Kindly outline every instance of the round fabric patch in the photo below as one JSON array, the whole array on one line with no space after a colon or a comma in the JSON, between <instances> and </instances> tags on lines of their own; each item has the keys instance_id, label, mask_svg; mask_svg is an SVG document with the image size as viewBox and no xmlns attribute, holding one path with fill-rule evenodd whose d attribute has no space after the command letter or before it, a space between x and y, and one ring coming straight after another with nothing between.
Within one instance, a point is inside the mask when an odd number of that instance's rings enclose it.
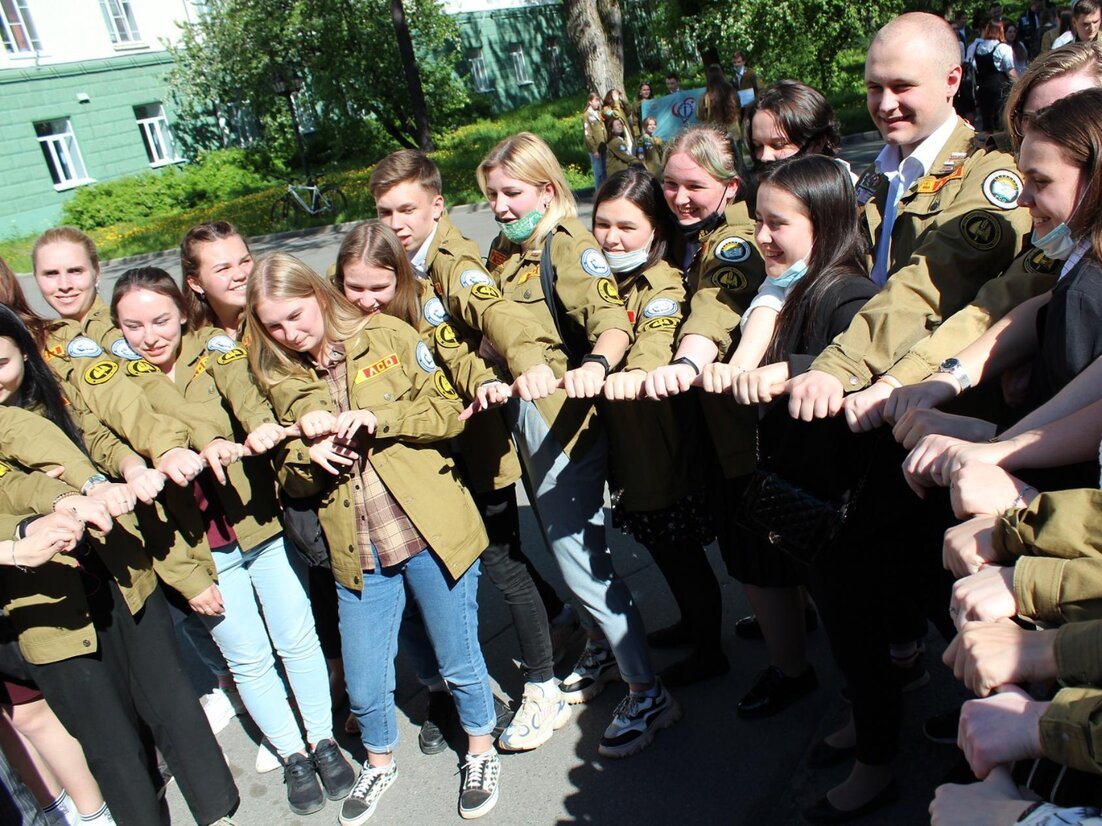
<instances>
[{"instance_id":1,"label":"round fabric patch","mask_svg":"<svg viewBox=\"0 0 1102 826\"><path fill-rule=\"evenodd\" d=\"M463 272L459 278L461 286L469 288L476 284L480 284L493 285L493 281L490 276L479 270L471 269Z\"/></svg>"},{"instance_id":2,"label":"round fabric patch","mask_svg":"<svg viewBox=\"0 0 1102 826\"><path fill-rule=\"evenodd\" d=\"M101 361L94 364L85 371L84 378L87 384L95 386L100 385L108 381L115 376L119 368L117 363L112 361Z\"/></svg>"},{"instance_id":3,"label":"round fabric patch","mask_svg":"<svg viewBox=\"0 0 1102 826\"><path fill-rule=\"evenodd\" d=\"M243 358L247 357L247 351L241 347L234 347L234 348L218 357L216 362L220 365L224 365Z\"/></svg>"},{"instance_id":4,"label":"round fabric patch","mask_svg":"<svg viewBox=\"0 0 1102 826\"><path fill-rule=\"evenodd\" d=\"M983 210L973 210L962 217L960 223L960 229L966 240L975 248L982 251L987 251L996 247L1001 239L1001 229L993 217Z\"/></svg>"},{"instance_id":5,"label":"round fabric patch","mask_svg":"<svg viewBox=\"0 0 1102 826\"><path fill-rule=\"evenodd\" d=\"M582 269L591 276L600 278L607 277L611 272L611 268L601 251L595 248L588 248L582 252L580 262Z\"/></svg>"},{"instance_id":6,"label":"round fabric patch","mask_svg":"<svg viewBox=\"0 0 1102 826\"><path fill-rule=\"evenodd\" d=\"M750 257L752 250L750 243L741 237L735 236L724 239L720 242L715 251L715 255L718 259L730 263L740 263L746 260Z\"/></svg>"},{"instance_id":7,"label":"round fabric patch","mask_svg":"<svg viewBox=\"0 0 1102 826\"><path fill-rule=\"evenodd\" d=\"M227 335L221 334L215 336L208 340L207 347L208 351L214 351L222 353L227 353L234 349L236 343Z\"/></svg>"},{"instance_id":8,"label":"round fabric patch","mask_svg":"<svg viewBox=\"0 0 1102 826\"><path fill-rule=\"evenodd\" d=\"M678 320L668 317L660 317L646 321L638 327L638 331L643 331L655 329L661 329L665 328L672 329L678 327Z\"/></svg>"},{"instance_id":9,"label":"round fabric patch","mask_svg":"<svg viewBox=\"0 0 1102 826\"><path fill-rule=\"evenodd\" d=\"M1039 249L1034 249L1026 258L1024 265L1025 271L1030 273L1049 274L1054 272L1058 269L1060 262L1050 258Z\"/></svg>"},{"instance_id":10,"label":"round fabric patch","mask_svg":"<svg viewBox=\"0 0 1102 826\"><path fill-rule=\"evenodd\" d=\"M439 298L434 296L424 303L423 310L423 315L426 321L435 327L438 326L450 318L450 316Z\"/></svg>"},{"instance_id":11,"label":"round fabric patch","mask_svg":"<svg viewBox=\"0 0 1102 826\"><path fill-rule=\"evenodd\" d=\"M459 338L455 327L447 321L437 326L434 333L434 339L438 347L449 349L454 349L459 347Z\"/></svg>"},{"instance_id":12,"label":"round fabric patch","mask_svg":"<svg viewBox=\"0 0 1102 826\"><path fill-rule=\"evenodd\" d=\"M496 299L501 298L501 294L496 287L491 284L478 283L471 288L471 293L477 297L484 299Z\"/></svg>"},{"instance_id":13,"label":"round fabric patch","mask_svg":"<svg viewBox=\"0 0 1102 826\"><path fill-rule=\"evenodd\" d=\"M616 287L610 279L603 278L598 281L598 293L605 302L618 305L623 305L623 301L618 294Z\"/></svg>"},{"instance_id":14,"label":"round fabric patch","mask_svg":"<svg viewBox=\"0 0 1102 826\"><path fill-rule=\"evenodd\" d=\"M1002 209L1012 209L1016 207L1023 185L1021 178L1013 170L1003 169L991 173L985 180L982 186L983 193L989 202Z\"/></svg>"},{"instance_id":15,"label":"round fabric patch","mask_svg":"<svg viewBox=\"0 0 1102 826\"><path fill-rule=\"evenodd\" d=\"M433 376L434 385L440 394L449 401L455 401L459 398L457 393L443 372L437 369Z\"/></svg>"},{"instance_id":16,"label":"round fabric patch","mask_svg":"<svg viewBox=\"0 0 1102 826\"><path fill-rule=\"evenodd\" d=\"M70 358L94 358L102 355L104 351L100 345L89 337L83 336L77 336L68 343L67 348L67 353Z\"/></svg>"},{"instance_id":17,"label":"round fabric patch","mask_svg":"<svg viewBox=\"0 0 1102 826\"><path fill-rule=\"evenodd\" d=\"M160 372L156 366L144 359L140 359L132 361L127 364L127 373L132 376L137 376L145 374Z\"/></svg>"},{"instance_id":18,"label":"round fabric patch","mask_svg":"<svg viewBox=\"0 0 1102 826\"><path fill-rule=\"evenodd\" d=\"M131 348L129 344L125 338L119 338L112 343L110 347L111 352L117 357L130 361L138 360L142 357Z\"/></svg>"},{"instance_id":19,"label":"round fabric patch","mask_svg":"<svg viewBox=\"0 0 1102 826\"><path fill-rule=\"evenodd\" d=\"M415 354L417 362L422 369L427 372L431 372L438 369L430 351L423 341L419 341L415 349Z\"/></svg>"},{"instance_id":20,"label":"round fabric patch","mask_svg":"<svg viewBox=\"0 0 1102 826\"><path fill-rule=\"evenodd\" d=\"M715 270L710 277L713 284L720 287L734 291L744 290L747 286L748 280L745 274L739 269L732 267L726 267Z\"/></svg>"},{"instance_id":21,"label":"round fabric patch","mask_svg":"<svg viewBox=\"0 0 1102 826\"><path fill-rule=\"evenodd\" d=\"M678 309L678 304L673 300L666 297L660 297L651 300L646 306L643 313L646 318L653 318L676 315Z\"/></svg>"}]
</instances>

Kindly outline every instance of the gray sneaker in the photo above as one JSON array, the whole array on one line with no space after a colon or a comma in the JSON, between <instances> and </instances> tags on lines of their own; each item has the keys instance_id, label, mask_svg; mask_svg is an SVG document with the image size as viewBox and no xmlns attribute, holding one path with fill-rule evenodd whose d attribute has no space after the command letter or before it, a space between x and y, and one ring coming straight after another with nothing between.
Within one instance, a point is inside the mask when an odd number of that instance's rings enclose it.
<instances>
[{"instance_id":1,"label":"gray sneaker","mask_svg":"<svg viewBox=\"0 0 1102 826\"><path fill-rule=\"evenodd\" d=\"M365 762L356 783L343 803L339 819L341 826L358 826L368 820L373 815L379 799L396 778L396 762L393 758L387 766L377 768L371 767L369 763Z\"/></svg>"}]
</instances>

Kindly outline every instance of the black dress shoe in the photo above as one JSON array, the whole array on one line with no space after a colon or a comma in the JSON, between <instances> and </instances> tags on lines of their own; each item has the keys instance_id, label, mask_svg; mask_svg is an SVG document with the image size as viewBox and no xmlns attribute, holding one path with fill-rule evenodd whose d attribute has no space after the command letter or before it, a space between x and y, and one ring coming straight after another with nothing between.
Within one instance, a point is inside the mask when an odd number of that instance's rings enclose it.
<instances>
[{"instance_id":1,"label":"black dress shoe","mask_svg":"<svg viewBox=\"0 0 1102 826\"><path fill-rule=\"evenodd\" d=\"M493 740L496 740L511 722L515 712L508 703L500 698L496 694L493 695L495 711L495 727L492 733Z\"/></svg>"},{"instance_id":2,"label":"black dress shoe","mask_svg":"<svg viewBox=\"0 0 1102 826\"><path fill-rule=\"evenodd\" d=\"M445 691L431 691L429 695L427 718L422 725L419 733L418 740L420 750L427 755L442 753L448 746L447 738L453 722L457 716L454 701L449 692Z\"/></svg>"},{"instance_id":3,"label":"black dress shoe","mask_svg":"<svg viewBox=\"0 0 1102 826\"><path fill-rule=\"evenodd\" d=\"M851 810L842 810L835 807L826 796L822 798L813 805L803 810L803 818L812 823L839 824L855 820L897 800L899 796L898 787L893 779L877 794L858 808Z\"/></svg>"},{"instance_id":4,"label":"black dress shoe","mask_svg":"<svg viewBox=\"0 0 1102 826\"><path fill-rule=\"evenodd\" d=\"M664 684L669 687L689 685L727 674L730 669L729 663L722 650L717 647L695 649L692 654L662 670L659 676Z\"/></svg>"},{"instance_id":5,"label":"black dress shoe","mask_svg":"<svg viewBox=\"0 0 1102 826\"><path fill-rule=\"evenodd\" d=\"M648 634L647 640L650 647L657 649L667 649L690 644L694 642L691 632L682 621L655 631Z\"/></svg>"},{"instance_id":6,"label":"black dress shoe","mask_svg":"<svg viewBox=\"0 0 1102 826\"><path fill-rule=\"evenodd\" d=\"M752 688L738 703L737 712L740 717L752 719L766 717L777 713L808 694L819 686L813 667L809 665L802 675L795 677L790 677L774 666L770 666L759 674Z\"/></svg>"},{"instance_id":7,"label":"black dress shoe","mask_svg":"<svg viewBox=\"0 0 1102 826\"><path fill-rule=\"evenodd\" d=\"M736 636L750 640L764 640L760 624L756 615L748 615L737 620L734 627ZM805 610L805 628L809 632L818 628L819 622L818 615L814 608L807 606Z\"/></svg>"},{"instance_id":8,"label":"black dress shoe","mask_svg":"<svg viewBox=\"0 0 1102 826\"><path fill-rule=\"evenodd\" d=\"M823 739L814 745L809 753L806 764L811 769L823 768L840 764L852 757L856 754L856 746L838 747L832 746Z\"/></svg>"}]
</instances>

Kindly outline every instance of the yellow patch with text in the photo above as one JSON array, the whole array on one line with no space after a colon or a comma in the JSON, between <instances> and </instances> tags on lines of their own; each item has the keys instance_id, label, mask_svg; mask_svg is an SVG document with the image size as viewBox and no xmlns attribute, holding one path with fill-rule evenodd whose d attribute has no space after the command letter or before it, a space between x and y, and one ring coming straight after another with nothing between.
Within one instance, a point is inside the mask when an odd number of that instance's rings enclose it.
<instances>
[{"instance_id":1,"label":"yellow patch with text","mask_svg":"<svg viewBox=\"0 0 1102 826\"><path fill-rule=\"evenodd\" d=\"M443 322L434 328L434 339L437 346L448 349L454 349L459 347L459 338L455 327L448 322Z\"/></svg>"},{"instance_id":2,"label":"yellow patch with text","mask_svg":"<svg viewBox=\"0 0 1102 826\"><path fill-rule=\"evenodd\" d=\"M615 285L609 278L602 278L597 281L598 293L605 302L612 304L623 305L623 301L619 295Z\"/></svg>"},{"instance_id":3,"label":"yellow patch with text","mask_svg":"<svg viewBox=\"0 0 1102 826\"><path fill-rule=\"evenodd\" d=\"M84 379L87 384L94 386L100 385L108 381L115 376L118 371L119 367L117 363L112 361L98 361L87 369L84 374Z\"/></svg>"},{"instance_id":4,"label":"yellow patch with text","mask_svg":"<svg viewBox=\"0 0 1102 826\"><path fill-rule=\"evenodd\" d=\"M996 247L1000 243L1002 232L1000 226L986 210L973 210L960 219L960 231L972 246L981 251L987 251Z\"/></svg>"},{"instance_id":5,"label":"yellow patch with text","mask_svg":"<svg viewBox=\"0 0 1102 826\"><path fill-rule=\"evenodd\" d=\"M725 267L715 270L709 277L713 285L734 291L744 290L748 286L748 281L747 277L743 271L737 268L731 267Z\"/></svg>"},{"instance_id":6,"label":"yellow patch with text","mask_svg":"<svg viewBox=\"0 0 1102 826\"><path fill-rule=\"evenodd\" d=\"M241 359L247 357L247 350L242 347L235 347L217 358L217 364L222 365L228 364Z\"/></svg>"},{"instance_id":7,"label":"yellow patch with text","mask_svg":"<svg viewBox=\"0 0 1102 826\"><path fill-rule=\"evenodd\" d=\"M679 322L678 319L670 317L661 317L652 319L646 321L637 328L639 332L655 329L673 329L677 327Z\"/></svg>"},{"instance_id":8,"label":"yellow patch with text","mask_svg":"<svg viewBox=\"0 0 1102 826\"><path fill-rule=\"evenodd\" d=\"M354 384L358 384L364 381L374 378L383 373L400 365L399 357L394 353L392 353L364 368L357 375Z\"/></svg>"},{"instance_id":9,"label":"yellow patch with text","mask_svg":"<svg viewBox=\"0 0 1102 826\"><path fill-rule=\"evenodd\" d=\"M127 373L131 376L136 376L160 372L156 366L144 359L127 362Z\"/></svg>"},{"instance_id":10,"label":"yellow patch with text","mask_svg":"<svg viewBox=\"0 0 1102 826\"><path fill-rule=\"evenodd\" d=\"M433 373L433 379L434 385L441 396L450 401L455 401L459 398L457 393L441 369Z\"/></svg>"},{"instance_id":11,"label":"yellow patch with text","mask_svg":"<svg viewBox=\"0 0 1102 826\"><path fill-rule=\"evenodd\" d=\"M471 289L471 293L476 296L483 299L497 299L501 297L501 294L496 287L488 284L483 284L479 283L474 285Z\"/></svg>"}]
</instances>

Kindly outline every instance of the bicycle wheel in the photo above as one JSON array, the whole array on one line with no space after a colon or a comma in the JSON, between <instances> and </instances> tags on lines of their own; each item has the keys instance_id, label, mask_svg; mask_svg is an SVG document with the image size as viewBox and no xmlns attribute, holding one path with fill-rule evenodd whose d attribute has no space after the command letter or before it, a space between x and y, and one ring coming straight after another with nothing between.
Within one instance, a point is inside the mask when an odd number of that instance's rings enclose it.
<instances>
[{"instance_id":1,"label":"bicycle wheel","mask_svg":"<svg viewBox=\"0 0 1102 826\"><path fill-rule=\"evenodd\" d=\"M343 213L347 208L347 199L345 195L338 185L330 184L320 188L318 196L318 202L316 214L326 214L337 215Z\"/></svg>"},{"instance_id":2,"label":"bicycle wheel","mask_svg":"<svg viewBox=\"0 0 1102 826\"><path fill-rule=\"evenodd\" d=\"M288 226L295 215L297 211L290 195L285 194L272 204L269 215L272 227L284 227Z\"/></svg>"}]
</instances>

